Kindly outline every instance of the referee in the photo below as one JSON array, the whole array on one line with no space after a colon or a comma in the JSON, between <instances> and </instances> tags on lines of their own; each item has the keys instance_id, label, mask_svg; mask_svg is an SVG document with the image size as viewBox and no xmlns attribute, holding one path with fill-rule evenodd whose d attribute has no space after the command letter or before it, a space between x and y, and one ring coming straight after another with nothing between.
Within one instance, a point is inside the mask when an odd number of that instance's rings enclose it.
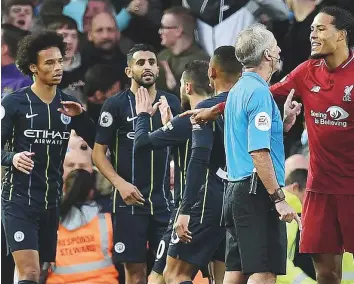
<instances>
[{"instance_id":1,"label":"referee","mask_svg":"<svg viewBox=\"0 0 354 284\"><path fill-rule=\"evenodd\" d=\"M248 283L275 283L277 275L286 275L287 242L285 221L290 223L294 218L299 220L295 212L286 202L282 187L284 186L284 163L283 124L279 110L269 90L268 83L273 75L280 67L280 50L272 33L262 25L257 24L241 32L236 41L235 51L237 59L244 65L245 71L239 81L230 91L226 105L225 114L225 145L229 182L225 196L225 219L227 228L226 269L224 283L246 283L248 278Z\"/></svg>"}]
</instances>

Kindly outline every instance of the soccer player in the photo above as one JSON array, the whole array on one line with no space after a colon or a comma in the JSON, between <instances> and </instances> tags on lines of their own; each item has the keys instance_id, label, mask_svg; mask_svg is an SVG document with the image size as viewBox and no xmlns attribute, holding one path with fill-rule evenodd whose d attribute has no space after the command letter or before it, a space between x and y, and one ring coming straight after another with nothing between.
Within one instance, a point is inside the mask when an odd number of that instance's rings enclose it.
<instances>
[{"instance_id":1,"label":"soccer player","mask_svg":"<svg viewBox=\"0 0 354 284\"><path fill-rule=\"evenodd\" d=\"M215 283L222 283L224 274L225 246L225 229L221 224L222 207L223 201L224 183L219 173L225 166L225 158L223 126L223 120L221 116L217 121L194 127L192 133L192 151L187 173L187 178L185 190L178 214L178 218L174 225L175 232L171 238L168 253L166 268L164 274L166 283L192 283L193 272L197 269L203 267L213 260L216 264ZM216 91L215 96L198 104L197 108L209 107L226 100L229 91L241 75L242 66L235 57L235 49L230 46L223 46L216 50L210 62L209 75L211 84Z\"/></svg>"},{"instance_id":2,"label":"soccer player","mask_svg":"<svg viewBox=\"0 0 354 284\"><path fill-rule=\"evenodd\" d=\"M297 96L301 98L305 107L305 116L309 139L310 159L309 173L302 214L303 228L300 247L301 252L313 254L316 273L318 283L341 283L341 266L343 251L354 252L354 230L352 224L354 216L354 146L354 140L351 134L354 126L354 105L351 97L354 86L354 55L351 49L354 45L354 18L348 11L335 7L324 7L315 18L311 28L311 59L300 65L288 75L279 83L272 86L271 91L275 96L286 94L289 90L294 88ZM198 120L206 120L216 116L223 112L223 104L213 109L203 110L199 114ZM320 227L320 230L313 230Z\"/></svg>"},{"instance_id":3,"label":"soccer player","mask_svg":"<svg viewBox=\"0 0 354 284\"><path fill-rule=\"evenodd\" d=\"M169 152L167 148L135 152L133 147L137 115L135 109L136 94L146 88L149 94L150 101L154 106L149 120L150 132L162 127L160 112L156 111L159 100L164 96L170 106L173 115L177 115L180 111L180 103L176 96L157 90L155 86L155 82L158 75L158 68L156 56L152 48L146 45L138 44L131 49L127 56L127 63L126 74L131 80L131 88L109 98L102 107L97 130L96 141L93 151L94 162L102 174L112 183L115 188L113 199L113 207L115 254L116 261L124 263L125 269L126 283L146 283L146 244L149 243L149 247L155 254L160 240L168 225L170 215L169 162ZM111 154L111 162L105 157L108 148Z\"/></svg>"},{"instance_id":4,"label":"soccer player","mask_svg":"<svg viewBox=\"0 0 354 284\"><path fill-rule=\"evenodd\" d=\"M92 129L94 125L75 98L67 95L57 88L61 80L63 72L63 55L66 49L62 37L52 32L44 32L25 37L20 44L16 61L17 66L25 75L34 76L34 82L31 86L19 90L5 97L2 102L1 111L1 138L2 148L8 141L8 150L1 149L1 165L7 167L2 189L2 218L5 230L8 247L13 256L19 275L19 284L38 283L40 272L40 263L54 261L56 253L57 232L59 217L58 206L61 199L63 162L72 128L91 145L93 145L94 135Z\"/></svg>"},{"instance_id":5,"label":"soccer player","mask_svg":"<svg viewBox=\"0 0 354 284\"><path fill-rule=\"evenodd\" d=\"M306 192L304 200L302 217L303 227L300 246L300 252L312 254L318 283L323 284L331 283L335 284L340 283L343 251L354 252L354 228L353 224L354 214L354 139L352 133L354 129L354 104L352 96L354 89L354 55L351 49L354 44L354 18L348 11L335 7L326 7L321 10L314 20L311 26L311 59L300 65L279 83L272 86L271 90L274 95L284 95L291 89L296 89L295 96L300 96L305 108L305 117L309 140L310 161Z\"/></svg>"},{"instance_id":6,"label":"soccer player","mask_svg":"<svg viewBox=\"0 0 354 284\"><path fill-rule=\"evenodd\" d=\"M174 208L171 214L169 225L160 242L159 245L153 270L149 278L150 282L155 284L164 283L163 276L163 271L165 267L168 245L169 245L173 227L176 217L177 210L180 204L184 189L186 170L189 160L191 152L191 146L192 126L188 117L181 117L177 116L170 121L169 107L168 104L163 103L160 108L163 114L164 125L163 127L149 134L150 126L150 117L149 110L152 106L148 99L148 93L144 96L137 96L136 105L136 112L138 116L136 126L134 147L137 154L141 151L164 148L170 146L174 146L171 151L174 157L175 165L174 196ZM182 101L190 104L193 109L201 102L211 96L212 90L209 85L208 70L208 62L195 60L187 64L186 68L182 75L180 92Z\"/></svg>"}]
</instances>

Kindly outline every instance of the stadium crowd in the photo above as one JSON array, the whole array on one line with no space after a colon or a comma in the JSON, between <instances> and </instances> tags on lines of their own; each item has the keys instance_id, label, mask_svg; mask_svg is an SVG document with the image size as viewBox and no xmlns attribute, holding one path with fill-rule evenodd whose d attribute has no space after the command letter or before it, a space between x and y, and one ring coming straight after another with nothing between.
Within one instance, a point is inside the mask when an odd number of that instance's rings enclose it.
<instances>
[{"instance_id":1,"label":"stadium crowd","mask_svg":"<svg viewBox=\"0 0 354 284\"><path fill-rule=\"evenodd\" d=\"M287 283L354 284L354 111L354 3L349 0L10 0L2 0L1 56L1 215L1 282L21 284L46 283L140 283L161 284L200 283Z\"/></svg>"}]
</instances>

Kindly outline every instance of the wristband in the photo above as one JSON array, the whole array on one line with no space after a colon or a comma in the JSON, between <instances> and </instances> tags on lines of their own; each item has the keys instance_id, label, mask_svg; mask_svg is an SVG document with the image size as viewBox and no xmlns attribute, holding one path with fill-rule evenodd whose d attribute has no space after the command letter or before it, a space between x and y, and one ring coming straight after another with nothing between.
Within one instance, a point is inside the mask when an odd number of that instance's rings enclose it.
<instances>
[{"instance_id":1,"label":"wristband","mask_svg":"<svg viewBox=\"0 0 354 284\"><path fill-rule=\"evenodd\" d=\"M274 204L281 202L285 200L285 195L281 187L277 189L276 189L274 193L269 195L271 200Z\"/></svg>"}]
</instances>

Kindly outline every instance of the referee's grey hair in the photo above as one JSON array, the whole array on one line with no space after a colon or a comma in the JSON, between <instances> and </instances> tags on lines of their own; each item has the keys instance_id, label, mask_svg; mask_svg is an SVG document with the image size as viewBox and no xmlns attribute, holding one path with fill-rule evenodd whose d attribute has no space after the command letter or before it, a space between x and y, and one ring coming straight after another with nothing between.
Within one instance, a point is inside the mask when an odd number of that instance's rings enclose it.
<instances>
[{"instance_id":1,"label":"referee's grey hair","mask_svg":"<svg viewBox=\"0 0 354 284\"><path fill-rule=\"evenodd\" d=\"M271 49L273 44L274 36L264 25L260 24L255 24L243 30L237 37L236 41L235 50L236 58L246 67L255 67L259 66L263 58L266 49Z\"/></svg>"}]
</instances>

